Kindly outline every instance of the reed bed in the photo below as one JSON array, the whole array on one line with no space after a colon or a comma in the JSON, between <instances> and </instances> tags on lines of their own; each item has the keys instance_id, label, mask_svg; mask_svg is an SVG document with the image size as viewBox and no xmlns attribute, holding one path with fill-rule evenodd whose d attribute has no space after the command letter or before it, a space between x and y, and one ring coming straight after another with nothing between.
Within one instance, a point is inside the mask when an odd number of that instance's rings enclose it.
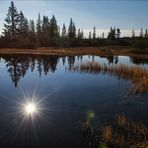
<instances>
[{"instance_id":1,"label":"reed bed","mask_svg":"<svg viewBox=\"0 0 148 148\"><path fill-rule=\"evenodd\" d=\"M69 70L75 72L93 73L97 74L99 73L108 74L108 75L117 77L118 79L122 79L127 80L133 83L128 93L129 94L134 93L132 94L148 93L148 70L145 69L138 66L130 66L122 64L116 65L109 65L102 63L104 64L97 62L92 62L89 61L78 64L74 64Z\"/></svg>"},{"instance_id":2,"label":"reed bed","mask_svg":"<svg viewBox=\"0 0 148 148\"><path fill-rule=\"evenodd\" d=\"M111 125L105 126L101 129L102 137L103 141L108 145L110 145L121 148L126 148L124 147L131 148L147 148L148 146L148 131L147 127L145 127L142 123L138 123L133 121L131 121L124 116L124 114L120 115L118 115L116 120L115 121L114 125ZM99 144L99 141L98 142Z\"/></svg>"},{"instance_id":3,"label":"reed bed","mask_svg":"<svg viewBox=\"0 0 148 148\"><path fill-rule=\"evenodd\" d=\"M127 118L126 118L124 114L120 114L122 115L117 115L117 116L112 124L106 124L101 126L101 125L96 128L92 128L91 125L87 126L86 128L86 125L84 130L84 126L83 128L83 133L84 131L85 130L85 135L90 141L92 148L104 147L109 148L148 148L148 128L141 123L142 122L137 122L130 120Z\"/></svg>"}]
</instances>

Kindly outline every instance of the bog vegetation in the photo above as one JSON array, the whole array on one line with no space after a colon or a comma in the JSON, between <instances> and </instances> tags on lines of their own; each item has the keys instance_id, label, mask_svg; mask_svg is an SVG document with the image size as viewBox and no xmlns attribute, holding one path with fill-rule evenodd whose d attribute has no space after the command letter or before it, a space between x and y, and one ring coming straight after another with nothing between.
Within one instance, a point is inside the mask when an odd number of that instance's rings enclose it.
<instances>
[{"instance_id":1,"label":"bog vegetation","mask_svg":"<svg viewBox=\"0 0 148 148\"><path fill-rule=\"evenodd\" d=\"M117 115L117 116L112 124L106 124L102 126L101 125L95 128L92 125L90 121L91 120L89 116L87 115L86 119L83 121L82 128L83 134L89 139L91 147L94 148L136 148L147 148L148 146L148 128L145 126L140 122L135 122L131 120L130 120L123 114L119 114L121 115Z\"/></svg>"},{"instance_id":2,"label":"bog vegetation","mask_svg":"<svg viewBox=\"0 0 148 148\"><path fill-rule=\"evenodd\" d=\"M132 86L129 91L128 94L128 95L132 93L133 94L141 94L148 93L148 70L145 69L140 67L141 66L130 66L122 64L116 65L110 65L104 64L97 62L87 61L89 62L83 62L79 64L74 64L69 70L76 72L94 73L100 73L109 74L109 75L117 77L119 79L129 80L132 84Z\"/></svg>"},{"instance_id":3,"label":"bog vegetation","mask_svg":"<svg viewBox=\"0 0 148 148\"><path fill-rule=\"evenodd\" d=\"M62 47L91 46L108 46L115 45L126 46L130 46L142 49L148 47L148 31L146 28L145 32L141 27L141 31L139 32L139 36L135 36L135 32L134 29L131 31L132 37L122 37L121 39L121 35L122 31L118 28L115 28L111 27L109 32L107 38L105 38L104 33L99 37L96 33L96 27L94 26L92 31L89 32L89 36L87 37L84 35L83 30L76 27L74 22L72 18L70 19L70 23L68 27L66 27L64 23L60 29L54 14L50 20L47 15L42 17L40 16L42 15L38 14L38 19L35 21L34 19L30 20L28 20L25 16L21 10L19 13L13 2L12 1L9 7L8 12L4 21L4 26L3 30L2 35L0 38L0 47L2 48L6 47L23 48L47 47Z\"/></svg>"}]
</instances>

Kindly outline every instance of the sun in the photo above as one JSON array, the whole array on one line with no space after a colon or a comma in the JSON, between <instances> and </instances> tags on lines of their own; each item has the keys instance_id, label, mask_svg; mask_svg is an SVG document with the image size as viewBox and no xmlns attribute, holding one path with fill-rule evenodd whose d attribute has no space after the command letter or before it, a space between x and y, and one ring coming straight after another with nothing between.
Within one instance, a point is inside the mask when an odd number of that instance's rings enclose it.
<instances>
[{"instance_id":1,"label":"sun","mask_svg":"<svg viewBox=\"0 0 148 148\"><path fill-rule=\"evenodd\" d=\"M32 103L28 103L25 107L25 112L29 115L34 114L37 110L36 105Z\"/></svg>"}]
</instances>

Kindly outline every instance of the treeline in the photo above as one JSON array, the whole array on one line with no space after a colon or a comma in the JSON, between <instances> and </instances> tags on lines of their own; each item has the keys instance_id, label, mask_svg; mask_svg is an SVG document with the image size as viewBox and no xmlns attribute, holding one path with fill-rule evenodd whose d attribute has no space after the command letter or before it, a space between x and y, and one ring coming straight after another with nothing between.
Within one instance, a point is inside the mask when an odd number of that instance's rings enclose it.
<instances>
[{"instance_id":1,"label":"treeline","mask_svg":"<svg viewBox=\"0 0 148 148\"><path fill-rule=\"evenodd\" d=\"M106 39L104 34L103 32L101 37L97 37L96 32L96 27L94 27L92 32L89 32L89 36L86 38L83 32L83 29L76 29L75 23L73 21L71 17L69 25L67 28L64 23L62 27L63 28L58 27L57 21L54 14L50 20L47 15L42 17L39 13L37 21L32 20L28 20L25 16L21 10L19 13L13 2L12 1L9 7L7 15L5 19L3 32L1 33L3 34L0 38L0 47L2 48L6 47L15 48L26 48L47 47L66 47L87 46L109 46L113 45L128 46L133 46L139 48L144 48L148 47L148 32L147 28L144 33L143 29L141 29L139 36L136 36L134 30L132 30L132 37L122 37L121 39L121 33L120 28L113 28L111 27L107 37Z\"/></svg>"}]
</instances>

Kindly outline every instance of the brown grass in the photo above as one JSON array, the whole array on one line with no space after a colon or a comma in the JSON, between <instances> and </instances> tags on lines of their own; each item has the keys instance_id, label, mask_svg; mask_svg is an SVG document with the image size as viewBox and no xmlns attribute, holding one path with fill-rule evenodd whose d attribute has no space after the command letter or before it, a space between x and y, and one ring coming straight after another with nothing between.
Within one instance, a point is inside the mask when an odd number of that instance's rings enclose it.
<instances>
[{"instance_id":1,"label":"brown grass","mask_svg":"<svg viewBox=\"0 0 148 148\"><path fill-rule=\"evenodd\" d=\"M102 132L102 136L104 143L109 144L107 145L112 145L116 147L123 148L148 148L148 131L147 127L146 127L141 123L137 123L129 120L122 114L123 115L118 115L114 125L110 125L103 127Z\"/></svg>"},{"instance_id":2,"label":"brown grass","mask_svg":"<svg viewBox=\"0 0 148 148\"><path fill-rule=\"evenodd\" d=\"M100 125L96 128L92 127L92 125L87 125L85 129L83 127L83 132L87 137L90 141L91 144L95 146L97 146L93 148L99 147L103 147L114 148L148 148L148 128L144 126L141 122L135 122L126 118L124 114L121 114L116 117L114 122L111 124Z\"/></svg>"},{"instance_id":3,"label":"brown grass","mask_svg":"<svg viewBox=\"0 0 148 148\"><path fill-rule=\"evenodd\" d=\"M138 66L130 66L122 64L116 65L112 65L102 64L98 62L93 62L87 61L89 62L84 62L80 64L76 64L70 69L68 70L76 72L94 73L99 73L108 74L112 76L116 76L119 79L130 80L128 81L132 82L132 87L130 89L128 94L132 94L131 93L135 94L144 93L148 93L148 70L145 69Z\"/></svg>"},{"instance_id":4,"label":"brown grass","mask_svg":"<svg viewBox=\"0 0 148 148\"><path fill-rule=\"evenodd\" d=\"M148 54L135 53L131 53L131 48L127 47L119 46L115 46L111 47L77 47L73 48L71 47L67 48L57 47L45 47L34 49L26 49L8 48L1 48L0 50L0 54L32 54L49 55L53 55L66 56L83 55L98 55L102 56L117 55L121 55L137 57L148 58ZM105 49L105 52L101 50L104 49Z\"/></svg>"},{"instance_id":5,"label":"brown grass","mask_svg":"<svg viewBox=\"0 0 148 148\"><path fill-rule=\"evenodd\" d=\"M111 142L113 134L112 127L110 126L106 126L104 127L103 128L103 134L102 135L105 142L106 143L107 143Z\"/></svg>"}]
</instances>

